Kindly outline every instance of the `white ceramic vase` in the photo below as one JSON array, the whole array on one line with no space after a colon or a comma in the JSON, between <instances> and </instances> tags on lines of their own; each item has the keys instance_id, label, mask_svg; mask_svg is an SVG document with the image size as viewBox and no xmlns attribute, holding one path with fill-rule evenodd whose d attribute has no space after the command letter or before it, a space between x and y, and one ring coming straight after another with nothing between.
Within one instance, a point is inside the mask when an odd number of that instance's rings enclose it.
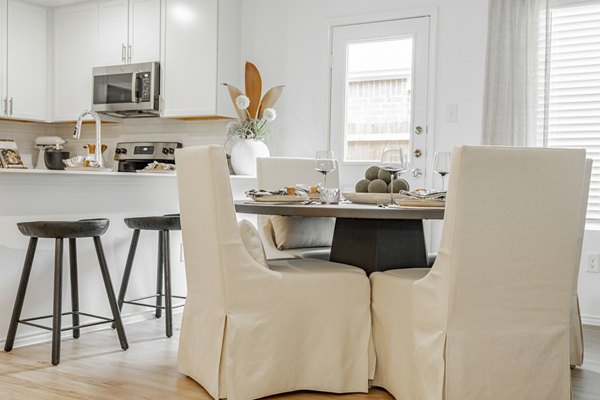
<instances>
[{"instance_id":1,"label":"white ceramic vase","mask_svg":"<svg viewBox=\"0 0 600 400\"><path fill-rule=\"evenodd\" d=\"M238 175L249 175L256 176L256 159L259 157L269 157L270 153L268 148L265 143L259 140L249 139L240 139L233 147L231 153L231 161L234 172Z\"/></svg>"}]
</instances>

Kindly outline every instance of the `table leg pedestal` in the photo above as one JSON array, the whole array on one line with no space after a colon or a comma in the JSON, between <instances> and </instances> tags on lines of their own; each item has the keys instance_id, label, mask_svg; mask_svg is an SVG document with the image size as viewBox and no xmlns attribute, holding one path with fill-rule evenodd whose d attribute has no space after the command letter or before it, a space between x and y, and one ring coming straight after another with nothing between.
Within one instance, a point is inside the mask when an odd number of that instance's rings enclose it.
<instances>
[{"instance_id":1,"label":"table leg pedestal","mask_svg":"<svg viewBox=\"0 0 600 400\"><path fill-rule=\"evenodd\" d=\"M338 262L357 266L365 270L367 274L377 271L383 271L391 269L428 267L426 247L422 220L388 220L337 218L335 228L331 251L330 261Z\"/></svg>"}]
</instances>

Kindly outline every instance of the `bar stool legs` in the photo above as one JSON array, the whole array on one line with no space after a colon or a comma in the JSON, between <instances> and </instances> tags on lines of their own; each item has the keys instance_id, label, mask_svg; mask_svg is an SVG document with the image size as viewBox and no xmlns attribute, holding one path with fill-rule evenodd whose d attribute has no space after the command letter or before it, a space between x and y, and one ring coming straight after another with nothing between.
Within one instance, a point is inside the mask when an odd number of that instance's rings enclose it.
<instances>
[{"instance_id":1,"label":"bar stool legs","mask_svg":"<svg viewBox=\"0 0 600 400\"><path fill-rule=\"evenodd\" d=\"M55 255L54 278L54 289L53 310L52 333L52 354L51 361L53 365L58 365L60 361L61 320L62 318L62 273L63 251L63 239L58 237L55 241Z\"/></svg>"},{"instance_id":2,"label":"bar stool legs","mask_svg":"<svg viewBox=\"0 0 600 400\"><path fill-rule=\"evenodd\" d=\"M18 289L15 303L4 348L4 350L8 352L12 350L20 317L22 310L27 287L29 280L35 253L38 241L37 237L31 237L29 243Z\"/></svg>"},{"instance_id":3,"label":"bar stool legs","mask_svg":"<svg viewBox=\"0 0 600 400\"><path fill-rule=\"evenodd\" d=\"M172 299L171 282L170 259L170 234L168 230L164 230L161 232L162 236L163 257L164 279L165 294L166 334L167 338L172 336Z\"/></svg>"},{"instance_id":4,"label":"bar stool legs","mask_svg":"<svg viewBox=\"0 0 600 400\"><path fill-rule=\"evenodd\" d=\"M80 322L79 315L78 281L77 260L76 239L70 237L69 242L69 249L70 271L71 293L72 314L73 334L73 338L76 339L80 337L80 329L74 327L78 327Z\"/></svg>"},{"instance_id":5,"label":"bar stool legs","mask_svg":"<svg viewBox=\"0 0 600 400\"><path fill-rule=\"evenodd\" d=\"M102 246L100 237L96 236L93 239L98 258L103 279L114 321L114 322L122 349L127 351L128 345L122 321L114 290L112 286L111 280L104 253Z\"/></svg>"},{"instance_id":6,"label":"bar stool legs","mask_svg":"<svg viewBox=\"0 0 600 400\"><path fill-rule=\"evenodd\" d=\"M130 278L133 263L139 239L140 233L140 229L135 229L132 238L125 267L124 273L122 279L118 297L118 306L120 311L122 310L124 299Z\"/></svg>"},{"instance_id":7,"label":"bar stool legs","mask_svg":"<svg viewBox=\"0 0 600 400\"><path fill-rule=\"evenodd\" d=\"M156 294L157 292L156 303L156 310L155 314L156 318L161 318L162 314L162 306L163 284L163 269L164 261L163 232L158 230L158 246L157 269L157 287Z\"/></svg>"}]
</instances>

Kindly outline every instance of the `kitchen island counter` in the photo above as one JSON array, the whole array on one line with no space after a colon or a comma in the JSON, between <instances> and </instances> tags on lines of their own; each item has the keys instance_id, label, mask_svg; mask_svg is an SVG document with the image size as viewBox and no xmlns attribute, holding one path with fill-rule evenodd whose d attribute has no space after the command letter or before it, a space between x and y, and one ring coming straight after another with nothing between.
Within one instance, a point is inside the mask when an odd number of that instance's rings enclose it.
<instances>
[{"instance_id":1,"label":"kitchen island counter","mask_svg":"<svg viewBox=\"0 0 600 400\"><path fill-rule=\"evenodd\" d=\"M176 174L100 172L78 171L74 172L39 170L0 170L0 275L0 343L5 338L29 239L20 234L16 226L17 222L48 220L75 220L89 218L106 218L110 220L109 229L102 239L113 284L117 291L122 277L132 232L123 222L123 218L179 213L177 182ZM26 300L23 311L23 318L51 314L54 240L40 239L35 257ZM98 283L101 279L93 244L91 240L82 239L78 241L79 280L81 309L93 314L110 315L105 293ZM146 296L155 292L157 245L157 236L151 232L143 232L140 237L128 292L133 298ZM181 245L181 232L171 232L171 245L173 294L186 295L185 275ZM247 176L232 176L230 180L234 198L243 200L245 191L256 188L256 178ZM22 325L18 328L16 345L48 339L49 335L37 329ZM124 311L124 321L129 322L152 316L150 309L125 305ZM65 281L63 309L70 311L68 291L68 273L64 273ZM68 256L63 267L68 271Z\"/></svg>"}]
</instances>

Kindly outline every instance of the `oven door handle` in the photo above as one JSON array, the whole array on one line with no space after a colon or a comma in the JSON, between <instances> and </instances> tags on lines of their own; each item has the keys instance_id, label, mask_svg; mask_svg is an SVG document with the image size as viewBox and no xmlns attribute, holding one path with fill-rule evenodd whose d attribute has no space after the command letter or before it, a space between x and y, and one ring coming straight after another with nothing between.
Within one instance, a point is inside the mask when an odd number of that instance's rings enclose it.
<instances>
[{"instance_id":1,"label":"oven door handle","mask_svg":"<svg viewBox=\"0 0 600 400\"><path fill-rule=\"evenodd\" d=\"M137 73L132 73L131 90L131 98L132 103L136 103L138 102L137 91Z\"/></svg>"}]
</instances>

